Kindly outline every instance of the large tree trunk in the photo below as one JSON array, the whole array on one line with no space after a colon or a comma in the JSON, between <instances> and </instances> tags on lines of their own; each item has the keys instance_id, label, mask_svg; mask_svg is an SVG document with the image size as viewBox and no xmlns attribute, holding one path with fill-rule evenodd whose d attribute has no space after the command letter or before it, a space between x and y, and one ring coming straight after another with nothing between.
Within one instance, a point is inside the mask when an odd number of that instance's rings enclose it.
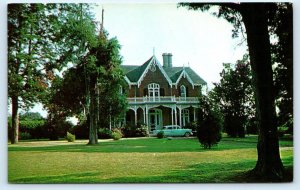
<instances>
[{"instance_id":1,"label":"large tree trunk","mask_svg":"<svg viewBox=\"0 0 300 190\"><path fill-rule=\"evenodd\" d=\"M12 132L11 143L14 144L18 143L19 131L19 123L18 106L18 97L16 96L14 96L11 98L12 102Z\"/></svg>"},{"instance_id":2,"label":"large tree trunk","mask_svg":"<svg viewBox=\"0 0 300 190\"><path fill-rule=\"evenodd\" d=\"M248 3L241 6L243 7L241 12L246 29L251 65L253 72L254 92L255 90L256 105L258 113L259 127L259 132L257 149L258 153L258 159L255 167L253 171L257 176L262 177L266 180L271 181L281 180L283 177L283 172L284 170L279 151L279 143L276 124L275 126L275 111L273 87L273 79L270 49L270 43L267 24L267 18L265 4Z\"/></svg>"},{"instance_id":3,"label":"large tree trunk","mask_svg":"<svg viewBox=\"0 0 300 190\"><path fill-rule=\"evenodd\" d=\"M90 107L89 105L90 112L89 110L90 116L90 121L89 136L89 140L88 144L91 145L98 144L98 140L97 125L97 98L95 90L95 85L92 85L92 88L90 88Z\"/></svg>"}]
</instances>

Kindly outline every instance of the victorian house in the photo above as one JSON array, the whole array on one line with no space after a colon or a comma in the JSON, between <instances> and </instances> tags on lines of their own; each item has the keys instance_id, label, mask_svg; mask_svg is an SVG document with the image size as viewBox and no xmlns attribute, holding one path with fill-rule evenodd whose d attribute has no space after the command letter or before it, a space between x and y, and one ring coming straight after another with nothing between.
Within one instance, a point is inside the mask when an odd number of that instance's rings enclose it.
<instances>
[{"instance_id":1,"label":"victorian house","mask_svg":"<svg viewBox=\"0 0 300 190\"><path fill-rule=\"evenodd\" d=\"M172 54L168 53L163 53L163 66L154 55L143 64L139 66L127 65L122 65L122 68L125 74L125 79L128 85L128 110L125 118L127 123L129 123L133 125L139 122L147 125L150 132L156 129L160 129L166 125L178 125L184 127L190 122L197 120L198 103L198 97L207 87L206 82L189 67L172 67Z\"/></svg>"}]
</instances>

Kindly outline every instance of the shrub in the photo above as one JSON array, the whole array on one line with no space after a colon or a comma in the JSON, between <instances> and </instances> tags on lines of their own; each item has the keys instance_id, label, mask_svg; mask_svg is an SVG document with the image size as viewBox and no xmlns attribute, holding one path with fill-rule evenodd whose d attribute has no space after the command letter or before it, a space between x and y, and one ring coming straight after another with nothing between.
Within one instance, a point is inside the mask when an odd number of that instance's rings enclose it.
<instances>
[{"instance_id":1,"label":"shrub","mask_svg":"<svg viewBox=\"0 0 300 190\"><path fill-rule=\"evenodd\" d=\"M30 138L38 139L43 138L47 138L47 135L45 127L45 121L43 120L20 120L20 124L19 129L20 133L28 133L30 134Z\"/></svg>"},{"instance_id":2,"label":"shrub","mask_svg":"<svg viewBox=\"0 0 300 190\"><path fill-rule=\"evenodd\" d=\"M67 132L66 139L68 142L74 142L75 140L75 135L71 134L72 133Z\"/></svg>"},{"instance_id":3,"label":"shrub","mask_svg":"<svg viewBox=\"0 0 300 190\"><path fill-rule=\"evenodd\" d=\"M110 129L104 128L99 128L98 131L98 138L101 139L108 139L112 138L112 131L108 130Z\"/></svg>"},{"instance_id":4,"label":"shrub","mask_svg":"<svg viewBox=\"0 0 300 190\"><path fill-rule=\"evenodd\" d=\"M157 138L162 139L160 138L164 138L164 132L163 131L159 131L157 134Z\"/></svg>"},{"instance_id":5,"label":"shrub","mask_svg":"<svg viewBox=\"0 0 300 190\"><path fill-rule=\"evenodd\" d=\"M135 132L135 136L138 137L147 137L149 136L149 132L148 127L147 125L142 124L139 126L138 124L136 129Z\"/></svg>"},{"instance_id":6,"label":"shrub","mask_svg":"<svg viewBox=\"0 0 300 190\"><path fill-rule=\"evenodd\" d=\"M60 138L64 138L67 132L71 130L73 126L70 122L64 120L66 119L62 118L55 118L53 119L48 119L45 125L45 130L47 133L47 137L51 140L57 140Z\"/></svg>"},{"instance_id":7,"label":"shrub","mask_svg":"<svg viewBox=\"0 0 300 190\"><path fill-rule=\"evenodd\" d=\"M112 133L112 135L111 135L114 140L118 140L122 138L122 132L118 129L114 129Z\"/></svg>"},{"instance_id":8,"label":"shrub","mask_svg":"<svg viewBox=\"0 0 300 190\"><path fill-rule=\"evenodd\" d=\"M31 135L27 132L22 132L19 134L19 138L22 140L24 140L31 139Z\"/></svg>"},{"instance_id":9,"label":"shrub","mask_svg":"<svg viewBox=\"0 0 300 190\"><path fill-rule=\"evenodd\" d=\"M88 120L87 120L85 121L84 121L77 125L72 128L72 133L77 136L75 137L78 139L88 139L89 137L89 129Z\"/></svg>"},{"instance_id":10,"label":"shrub","mask_svg":"<svg viewBox=\"0 0 300 190\"><path fill-rule=\"evenodd\" d=\"M197 129L197 136L199 141L204 148L209 148L210 150L211 146L215 145L220 141L222 137L221 134L223 121L219 110L217 106L212 103L208 97L202 95L202 96L199 97L200 110L199 111L199 121Z\"/></svg>"}]
</instances>

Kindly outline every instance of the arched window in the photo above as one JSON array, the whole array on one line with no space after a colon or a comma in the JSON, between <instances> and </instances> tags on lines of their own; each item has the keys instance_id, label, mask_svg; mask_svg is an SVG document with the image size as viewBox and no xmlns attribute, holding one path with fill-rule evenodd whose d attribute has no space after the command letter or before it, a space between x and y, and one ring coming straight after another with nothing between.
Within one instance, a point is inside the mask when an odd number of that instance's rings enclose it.
<instances>
[{"instance_id":1,"label":"arched window","mask_svg":"<svg viewBox=\"0 0 300 190\"><path fill-rule=\"evenodd\" d=\"M151 100L154 101L159 99L160 95L160 85L155 83L152 83L148 85L148 94Z\"/></svg>"},{"instance_id":2,"label":"arched window","mask_svg":"<svg viewBox=\"0 0 300 190\"><path fill-rule=\"evenodd\" d=\"M186 96L186 87L183 85L181 85L180 90L180 96L185 98Z\"/></svg>"}]
</instances>

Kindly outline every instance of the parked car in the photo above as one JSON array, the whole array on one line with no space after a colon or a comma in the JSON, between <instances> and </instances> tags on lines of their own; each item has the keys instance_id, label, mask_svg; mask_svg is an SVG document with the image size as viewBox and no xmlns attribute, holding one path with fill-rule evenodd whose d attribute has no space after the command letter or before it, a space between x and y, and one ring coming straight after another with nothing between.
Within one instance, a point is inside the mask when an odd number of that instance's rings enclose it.
<instances>
[{"instance_id":1,"label":"parked car","mask_svg":"<svg viewBox=\"0 0 300 190\"><path fill-rule=\"evenodd\" d=\"M166 125L168 126L164 126L161 130L155 130L153 131L154 135L157 135L158 132L163 131L165 136L181 136L188 137L192 135L193 135L192 130L190 129L184 129L177 125Z\"/></svg>"}]
</instances>

